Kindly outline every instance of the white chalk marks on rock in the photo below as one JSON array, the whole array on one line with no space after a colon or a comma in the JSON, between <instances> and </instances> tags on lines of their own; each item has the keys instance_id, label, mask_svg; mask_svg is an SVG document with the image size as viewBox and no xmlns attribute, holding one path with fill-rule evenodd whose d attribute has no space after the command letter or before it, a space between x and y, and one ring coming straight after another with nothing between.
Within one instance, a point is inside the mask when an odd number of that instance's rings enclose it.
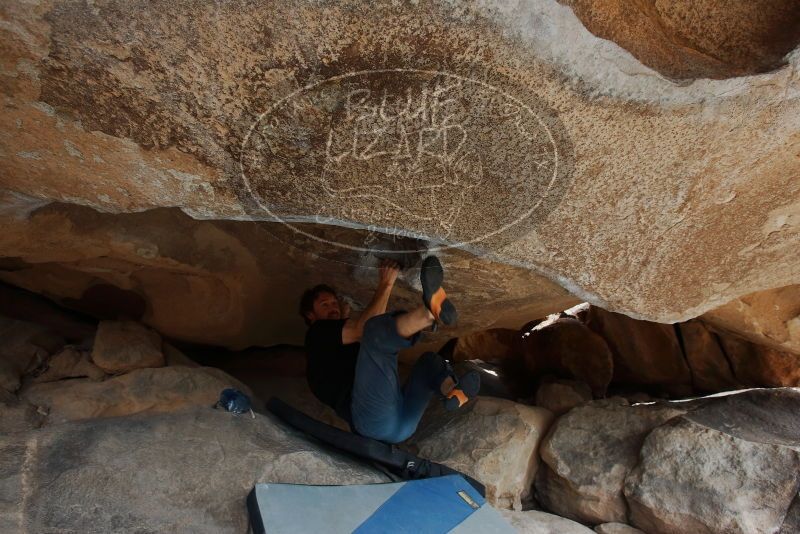
<instances>
[{"instance_id":1,"label":"white chalk marks on rock","mask_svg":"<svg viewBox=\"0 0 800 534\"><path fill-rule=\"evenodd\" d=\"M557 205L567 188L571 172L571 145L557 117L534 95L526 95L525 101L486 82L437 71L393 69L365 71L340 75L307 86L283 98L266 110L251 127L242 147L240 163L243 183L255 206L310 239L358 251L374 251L377 243L386 243L386 235L426 241L426 250L466 246L478 247L492 239L492 247L527 233ZM333 242L304 222L366 229L362 242ZM419 247L390 246L395 252L419 253Z\"/></svg>"}]
</instances>

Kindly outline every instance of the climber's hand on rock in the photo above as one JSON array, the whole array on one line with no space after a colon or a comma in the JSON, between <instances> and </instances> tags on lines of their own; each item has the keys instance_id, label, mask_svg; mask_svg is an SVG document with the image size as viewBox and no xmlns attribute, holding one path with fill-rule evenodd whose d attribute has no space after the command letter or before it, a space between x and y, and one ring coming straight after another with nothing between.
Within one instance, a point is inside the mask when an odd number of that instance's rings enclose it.
<instances>
[{"instance_id":1,"label":"climber's hand on rock","mask_svg":"<svg viewBox=\"0 0 800 534\"><path fill-rule=\"evenodd\" d=\"M393 286L399 273L400 267L398 263L392 260L386 259L382 259L379 268L379 285Z\"/></svg>"},{"instance_id":2,"label":"climber's hand on rock","mask_svg":"<svg viewBox=\"0 0 800 534\"><path fill-rule=\"evenodd\" d=\"M350 305L345 301L341 299L340 300L340 317L344 319L346 319L350 317L351 309Z\"/></svg>"}]
</instances>

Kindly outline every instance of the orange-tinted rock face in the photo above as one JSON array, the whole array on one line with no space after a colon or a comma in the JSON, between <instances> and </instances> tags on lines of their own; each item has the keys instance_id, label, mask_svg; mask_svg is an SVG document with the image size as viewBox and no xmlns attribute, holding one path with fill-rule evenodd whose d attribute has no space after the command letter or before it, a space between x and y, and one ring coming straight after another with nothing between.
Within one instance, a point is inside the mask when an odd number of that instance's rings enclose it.
<instances>
[{"instance_id":1,"label":"orange-tinted rock face","mask_svg":"<svg viewBox=\"0 0 800 534\"><path fill-rule=\"evenodd\" d=\"M535 377L550 374L576 378L589 384L595 396L602 397L613 377L615 369L609 344L599 335L588 328L578 320L571 318L559 318L547 321L526 332L521 332L519 336L519 345L528 371Z\"/></svg>"},{"instance_id":2,"label":"orange-tinted rock face","mask_svg":"<svg viewBox=\"0 0 800 534\"><path fill-rule=\"evenodd\" d=\"M753 342L727 331L714 328L701 320L691 320L674 326L633 319L592 306L582 304L540 322L531 322L517 333L513 349L502 361L503 378L517 397L531 397L538 383L550 381L548 374L581 381L590 386L594 397L619 394L630 399L636 398L635 392L646 392L661 396L684 397L705 393L715 393L753 387L800 387L800 355Z\"/></svg>"},{"instance_id":3,"label":"orange-tinted rock face","mask_svg":"<svg viewBox=\"0 0 800 534\"><path fill-rule=\"evenodd\" d=\"M377 280L377 257L350 257L329 246L331 259L315 257L283 227L267 222L197 221L174 209L122 215L100 214L84 207L52 204L24 220L12 220L7 232L0 234L0 248L15 259L0 265L0 280L49 296L61 304L105 319L127 318L140 319L166 336L181 340L238 348L279 343L302 344L305 326L297 311L301 291L322 281L333 285L358 308L367 305ZM572 304L575 299L559 286L525 269L496 264L453 250L443 257L448 269L449 291L460 307L460 328L426 338L441 344L449 337L494 323L500 326L513 326ZM419 269L401 272L389 307L410 309L421 304L418 283ZM329 235L341 238L359 237L355 230L330 228ZM520 304L508 307L508 299Z\"/></svg>"},{"instance_id":4,"label":"orange-tinted rock face","mask_svg":"<svg viewBox=\"0 0 800 534\"><path fill-rule=\"evenodd\" d=\"M785 57L800 41L800 6L793 0L764 0L732 3L715 0L560 0L570 7L592 33L615 42L630 52L644 64L671 78L726 78L770 71L785 64Z\"/></svg>"},{"instance_id":5,"label":"orange-tinted rock face","mask_svg":"<svg viewBox=\"0 0 800 534\"><path fill-rule=\"evenodd\" d=\"M757 344L766 345L780 351L787 351L800 355L800 285L792 285L749 294L702 315L702 320L723 331L734 332Z\"/></svg>"},{"instance_id":6,"label":"orange-tinted rock face","mask_svg":"<svg viewBox=\"0 0 800 534\"><path fill-rule=\"evenodd\" d=\"M459 336L453 348L453 362L478 359L487 362L501 362L507 358L512 357L514 353L514 345L518 332L511 329L490 329Z\"/></svg>"},{"instance_id":7,"label":"orange-tinted rock face","mask_svg":"<svg viewBox=\"0 0 800 534\"><path fill-rule=\"evenodd\" d=\"M590 329L606 340L613 356L613 381L618 384L646 386L654 386L676 394L687 394L691 392L691 374L683 354L674 326L635 320L620 314L608 312L593 306L589 312L587 323Z\"/></svg>"},{"instance_id":8,"label":"orange-tinted rock face","mask_svg":"<svg viewBox=\"0 0 800 534\"><path fill-rule=\"evenodd\" d=\"M691 371L692 382L696 391L709 392L715 392L742 388L741 383L734 376L734 371L722 347L719 337L713 331L710 331L701 321L692 320L678 326L682 338L684 355Z\"/></svg>"},{"instance_id":9,"label":"orange-tinted rock face","mask_svg":"<svg viewBox=\"0 0 800 534\"><path fill-rule=\"evenodd\" d=\"M742 383L766 387L781 387L786 386L795 387L800 385L800 355L776 350L771 348L750 343L735 336L721 336L722 346L729 360L734 373Z\"/></svg>"},{"instance_id":10,"label":"orange-tinted rock face","mask_svg":"<svg viewBox=\"0 0 800 534\"><path fill-rule=\"evenodd\" d=\"M783 57L796 43L796 2L750 2L725 11L714 2L642 2L638 12L613 2L572 2L431 4L413 9L389 2L345 2L333 6L284 1L187 6L165 1L133 6L125 2L2 5L0 85L4 111L0 117L0 278L101 316L123 308L170 337L234 347L300 341L303 327L293 311L302 286L328 280L363 305L370 299L374 250L392 233L413 257L432 251L442 254L462 319L459 332L492 327L514 327L583 299L632 316L665 322L692 318L752 291L798 283L799 194L797 53ZM398 286L395 306L418 304L412 273ZM681 86L658 75L704 78ZM96 308L113 299L116 309Z\"/></svg>"}]
</instances>

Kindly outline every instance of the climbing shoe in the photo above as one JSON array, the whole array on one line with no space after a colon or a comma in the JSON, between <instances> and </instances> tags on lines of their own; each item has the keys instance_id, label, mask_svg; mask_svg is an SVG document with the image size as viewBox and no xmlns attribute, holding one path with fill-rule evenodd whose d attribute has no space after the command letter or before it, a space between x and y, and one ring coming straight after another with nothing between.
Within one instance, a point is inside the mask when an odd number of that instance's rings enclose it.
<instances>
[{"instance_id":1,"label":"climbing shoe","mask_svg":"<svg viewBox=\"0 0 800 534\"><path fill-rule=\"evenodd\" d=\"M442 286L444 274L442 266L437 257L433 256L429 256L423 261L420 275L423 293L422 297L425 305L437 321L447 325L451 325L455 323L457 319L457 312L454 306L447 296Z\"/></svg>"},{"instance_id":2,"label":"climbing shoe","mask_svg":"<svg viewBox=\"0 0 800 534\"><path fill-rule=\"evenodd\" d=\"M454 388L446 395L444 400L445 408L449 411L455 410L466 404L468 401L477 396L480 388L480 374L476 371L470 371L459 378Z\"/></svg>"}]
</instances>

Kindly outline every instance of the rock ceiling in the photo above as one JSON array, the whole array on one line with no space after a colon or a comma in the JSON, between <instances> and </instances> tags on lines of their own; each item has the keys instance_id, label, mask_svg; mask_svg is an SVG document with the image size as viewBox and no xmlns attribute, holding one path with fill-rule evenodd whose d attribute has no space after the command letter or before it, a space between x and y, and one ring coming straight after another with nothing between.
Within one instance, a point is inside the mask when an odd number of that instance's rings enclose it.
<instances>
[{"instance_id":1,"label":"rock ceiling","mask_svg":"<svg viewBox=\"0 0 800 534\"><path fill-rule=\"evenodd\" d=\"M169 335L189 340L239 346L296 340L303 326L293 311L304 285L328 279L360 303L368 300L375 250L401 249L412 259L434 250L452 267L452 293L461 303L464 330L515 323L585 300L636 317L666 322L691 318L752 292L800 283L800 53L800 9L794 1L754 2L724 11L718 2L604 1L427 3L413 7L385 2L304 3L284 0L270 3L96 2L7 2L1 8L0 219L7 231L0 235L0 279L58 299L86 302L90 287L111 286L140 296L145 320ZM412 270L398 288L397 306L416 303Z\"/></svg>"}]
</instances>

